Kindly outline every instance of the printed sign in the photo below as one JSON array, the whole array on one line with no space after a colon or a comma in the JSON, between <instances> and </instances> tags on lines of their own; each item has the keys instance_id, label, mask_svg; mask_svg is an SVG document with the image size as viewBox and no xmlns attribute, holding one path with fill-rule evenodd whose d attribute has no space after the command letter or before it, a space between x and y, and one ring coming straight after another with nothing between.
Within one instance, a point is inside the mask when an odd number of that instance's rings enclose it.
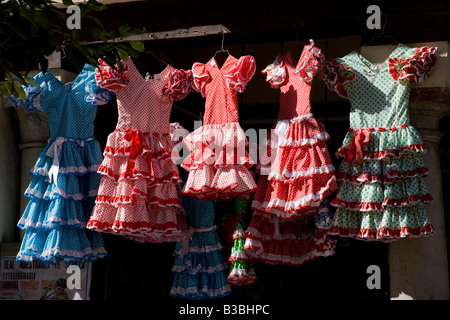
<instances>
[{"instance_id":1,"label":"printed sign","mask_svg":"<svg viewBox=\"0 0 450 320\"><path fill-rule=\"evenodd\" d=\"M16 261L15 257L0 257L0 300L88 300L89 296L91 271L91 263L81 264L68 264L61 262L54 265L53 264L36 260L32 262L22 262Z\"/></svg>"}]
</instances>

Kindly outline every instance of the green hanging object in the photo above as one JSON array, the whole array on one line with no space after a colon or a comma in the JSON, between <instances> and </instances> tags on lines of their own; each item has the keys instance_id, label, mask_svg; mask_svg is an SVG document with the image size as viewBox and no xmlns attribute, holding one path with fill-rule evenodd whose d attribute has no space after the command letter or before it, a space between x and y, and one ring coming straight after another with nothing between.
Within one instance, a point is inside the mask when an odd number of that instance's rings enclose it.
<instances>
[{"instance_id":1,"label":"green hanging object","mask_svg":"<svg viewBox=\"0 0 450 320\"><path fill-rule=\"evenodd\" d=\"M246 255L244 251L246 222L245 216L247 201L241 198L234 198L235 218L236 223L232 239L233 239L233 243L230 256L228 261L230 264L230 272L227 280L230 285L241 286L248 285L256 282L257 278L256 274L254 270L253 261Z\"/></svg>"}]
</instances>

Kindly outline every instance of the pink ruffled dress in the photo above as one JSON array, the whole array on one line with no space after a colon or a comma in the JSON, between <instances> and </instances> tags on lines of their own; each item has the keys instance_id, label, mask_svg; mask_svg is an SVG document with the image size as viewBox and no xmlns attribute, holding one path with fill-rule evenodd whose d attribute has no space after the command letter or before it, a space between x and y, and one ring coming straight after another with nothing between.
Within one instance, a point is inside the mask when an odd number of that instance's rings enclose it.
<instances>
[{"instance_id":1,"label":"pink ruffled dress","mask_svg":"<svg viewBox=\"0 0 450 320\"><path fill-rule=\"evenodd\" d=\"M331 240L326 230L314 228L314 221L323 200L338 188L335 172L326 143L330 138L322 123L313 117L311 111L310 94L313 77L325 69L325 58L311 40L309 45L305 46L297 63L290 52L278 56L272 64L266 67L263 71L272 87L280 89L280 105L277 123L272 129L265 145L259 166L260 175L252 205L254 212L246 234L245 252L251 257L273 264L299 265L321 256L328 256L334 253L335 241Z\"/></svg>"},{"instance_id":2,"label":"pink ruffled dress","mask_svg":"<svg viewBox=\"0 0 450 320\"><path fill-rule=\"evenodd\" d=\"M203 126L190 133L183 141L190 154L182 163L182 167L190 173L181 193L200 199L228 200L235 197L255 192L256 184L253 177L248 170L253 164L247 152L248 142L244 132L239 124L237 92L242 93L254 74L256 67L255 59L251 56L243 56L238 59L230 55L220 68L213 56L208 63L194 63L192 69L193 81L196 91L200 92L206 99Z\"/></svg>"},{"instance_id":3,"label":"pink ruffled dress","mask_svg":"<svg viewBox=\"0 0 450 320\"><path fill-rule=\"evenodd\" d=\"M96 80L101 87L115 91L118 105L118 122L115 131L109 135L104 153L104 159L98 170L102 176L95 206L87 227L97 231L121 235L140 242L167 242L180 241L186 237L187 227L179 195L181 179L172 152L175 143L172 139L176 129L169 122L173 101L183 99L192 88L191 75L190 71L178 70L169 65L159 74L148 80L143 77L130 58L127 62L123 62L124 67L121 71L114 69L101 60L97 71Z\"/></svg>"}]
</instances>

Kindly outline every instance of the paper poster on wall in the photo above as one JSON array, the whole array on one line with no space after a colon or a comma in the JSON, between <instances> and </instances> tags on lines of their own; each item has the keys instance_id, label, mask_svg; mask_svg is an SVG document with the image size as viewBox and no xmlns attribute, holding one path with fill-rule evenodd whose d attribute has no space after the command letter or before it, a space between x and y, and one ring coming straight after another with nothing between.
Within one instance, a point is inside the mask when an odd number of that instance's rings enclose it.
<instances>
[{"instance_id":1,"label":"paper poster on wall","mask_svg":"<svg viewBox=\"0 0 450 320\"><path fill-rule=\"evenodd\" d=\"M89 296L91 271L91 263L81 264L67 264L63 262L59 262L55 265L41 261L25 262L16 261L15 257L0 257L0 300L88 300Z\"/></svg>"}]
</instances>

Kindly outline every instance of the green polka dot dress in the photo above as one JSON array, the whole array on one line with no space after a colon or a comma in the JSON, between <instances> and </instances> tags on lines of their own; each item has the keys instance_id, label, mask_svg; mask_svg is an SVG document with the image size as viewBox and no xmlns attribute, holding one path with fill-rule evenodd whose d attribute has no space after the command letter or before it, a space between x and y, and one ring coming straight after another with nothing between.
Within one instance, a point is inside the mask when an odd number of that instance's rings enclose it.
<instances>
[{"instance_id":1,"label":"green polka dot dress","mask_svg":"<svg viewBox=\"0 0 450 320\"><path fill-rule=\"evenodd\" d=\"M230 264L230 271L227 279L229 284L233 286L241 286L253 284L257 281L257 276L254 270L253 260L247 256L244 250L245 242L245 229L247 228L247 224L245 216L246 212L246 204L247 200L238 197L233 199L235 208L235 219L236 223L232 237L233 243L230 256L228 260Z\"/></svg>"},{"instance_id":2,"label":"green polka dot dress","mask_svg":"<svg viewBox=\"0 0 450 320\"><path fill-rule=\"evenodd\" d=\"M350 128L336 154L342 160L338 170L339 190L331 205L337 207L329 234L366 240L390 241L405 237L416 237L434 234L434 230L424 207L433 200L423 179L430 171L424 166L422 155L426 150L419 134L409 123L408 103L411 84L424 81L436 65L438 55L436 47L425 47L411 48L400 43L384 62L376 65L355 51L342 58L327 61L327 66L321 77L329 88L350 101Z\"/></svg>"}]
</instances>

